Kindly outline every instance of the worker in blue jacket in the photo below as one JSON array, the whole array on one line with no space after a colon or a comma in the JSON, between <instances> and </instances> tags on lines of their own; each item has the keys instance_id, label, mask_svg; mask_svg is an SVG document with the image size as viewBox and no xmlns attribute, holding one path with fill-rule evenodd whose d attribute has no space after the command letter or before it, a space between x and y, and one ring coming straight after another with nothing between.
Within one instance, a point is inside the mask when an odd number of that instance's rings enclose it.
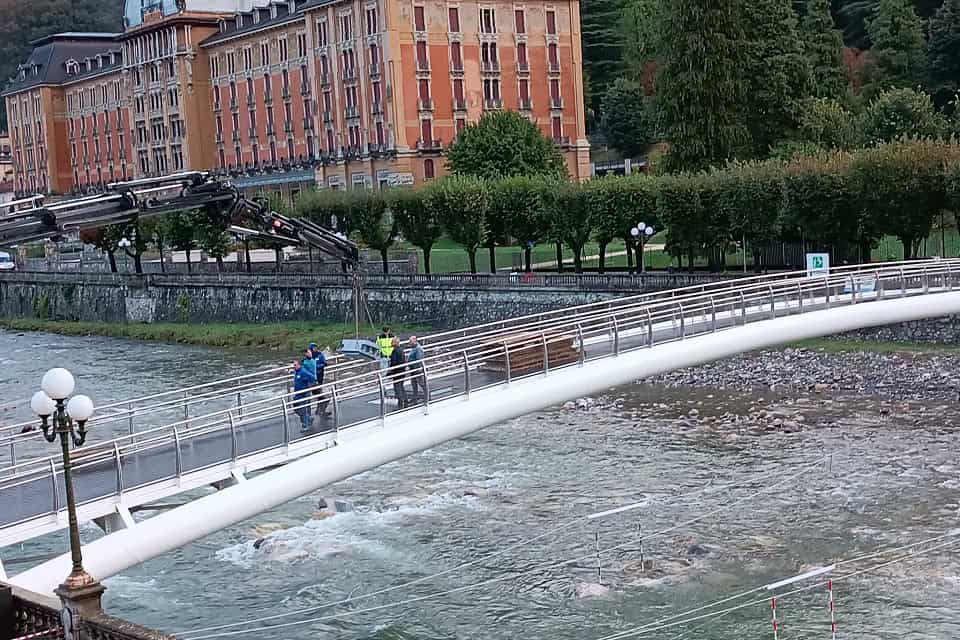
<instances>
[{"instance_id":1,"label":"worker in blue jacket","mask_svg":"<svg viewBox=\"0 0 960 640\"><path fill-rule=\"evenodd\" d=\"M318 415L327 415L328 413L326 409L329 403L326 399L323 389L318 386L324 384L324 376L326 364L326 359L325 355L315 342L311 342L308 347L309 351L313 354L318 388L314 390L314 395L317 400L317 408L316 410Z\"/></svg>"},{"instance_id":2,"label":"worker in blue jacket","mask_svg":"<svg viewBox=\"0 0 960 640\"><path fill-rule=\"evenodd\" d=\"M301 361L295 361L293 365L294 371L294 378L293 383L294 391L293 400L295 413L298 415L301 421L301 433L309 431L312 423L311 408L311 394L310 389L316 385L316 377L310 374L308 370L302 365Z\"/></svg>"}]
</instances>

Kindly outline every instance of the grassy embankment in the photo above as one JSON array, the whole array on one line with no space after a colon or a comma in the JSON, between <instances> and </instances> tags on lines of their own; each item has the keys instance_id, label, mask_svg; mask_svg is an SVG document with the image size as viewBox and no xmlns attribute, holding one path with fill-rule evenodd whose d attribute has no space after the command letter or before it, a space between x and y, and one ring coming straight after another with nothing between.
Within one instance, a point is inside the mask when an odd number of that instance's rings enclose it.
<instances>
[{"instance_id":1,"label":"grassy embankment","mask_svg":"<svg viewBox=\"0 0 960 640\"><path fill-rule=\"evenodd\" d=\"M303 348L312 341L324 347L336 348L342 338L354 336L354 325L304 321L269 324L234 324L220 323L198 324L120 324L29 319L0 320L0 327L12 331L40 331L75 336L100 336L214 347L253 347L265 349L294 350ZM426 328L409 325L391 325L395 334L402 338L417 333L426 333ZM361 325L360 336L372 336L377 334L381 328Z\"/></svg>"}]
</instances>

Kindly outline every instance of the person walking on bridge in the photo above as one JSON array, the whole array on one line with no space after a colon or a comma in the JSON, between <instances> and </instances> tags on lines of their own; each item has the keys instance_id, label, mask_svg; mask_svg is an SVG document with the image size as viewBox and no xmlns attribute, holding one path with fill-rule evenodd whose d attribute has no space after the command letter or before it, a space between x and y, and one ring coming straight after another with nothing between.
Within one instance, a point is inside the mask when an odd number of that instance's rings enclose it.
<instances>
[{"instance_id":1,"label":"person walking on bridge","mask_svg":"<svg viewBox=\"0 0 960 640\"><path fill-rule=\"evenodd\" d=\"M425 395L426 384L422 362L424 358L424 349L419 345L417 336L411 336L409 340L410 349L407 355L407 361L411 384L411 396L410 403L416 406L420 401L420 391L423 390Z\"/></svg>"},{"instance_id":2,"label":"person walking on bridge","mask_svg":"<svg viewBox=\"0 0 960 640\"><path fill-rule=\"evenodd\" d=\"M386 368L393 352L393 344L394 336L389 327L384 327L379 337L377 338L376 343L380 351L381 361L381 369Z\"/></svg>"},{"instance_id":3,"label":"person walking on bridge","mask_svg":"<svg viewBox=\"0 0 960 640\"><path fill-rule=\"evenodd\" d=\"M308 349L312 354L314 362L318 388L314 390L314 396L317 401L316 413L321 416L329 414L326 410L328 403L325 399L323 390L321 387L324 383L324 376L326 364L326 356L315 342L310 342Z\"/></svg>"},{"instance_id":4,"label":"person walking on bridge","mask_svg":"<svg viewBox=\"0 0 960 640\"><path fill-rule=\"evenodd\" d=\"M406 408L407 402L404 385L404 380L406 376L406 361L403 349L400 346L399 339L393 337L391 344L391 353L389 361L389 375L393 381L394 391L400 409Z\"/></svg>"},{"instance_id":5,"label":"person walking on bridge","mask_svg":"<svg viewBox=\"0 0 960 640\"><path fill-rule=\"evenodd\" d=\"M311 397L310 388L316 384L316 378L309 373L303 366L301 361L293 362L294 378L293 384L294 390L293 400L295 412L301 420L301 433L308 432L312 424L311 409Z\"/></svg>"}]
</instances>

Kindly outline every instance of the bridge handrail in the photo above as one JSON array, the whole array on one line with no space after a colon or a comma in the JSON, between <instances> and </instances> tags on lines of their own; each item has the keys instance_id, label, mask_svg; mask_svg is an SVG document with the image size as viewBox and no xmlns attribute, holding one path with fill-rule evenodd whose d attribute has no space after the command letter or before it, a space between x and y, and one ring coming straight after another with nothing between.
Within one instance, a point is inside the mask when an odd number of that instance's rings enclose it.
<instances>
[{"instance_id":1,"label":"bridge handrail","mask_svg":"<svg viewBox=\"0 0 960 640\"><path fill-rule=\"evenodd\" d=\"M614 320L614 331L623 331L667 320L683 322L687 315L712 310L716 319L717 308L730 305L731 311L738 302L746 315L749 303L770 301L771 312L776 313L776 295L799 293L800 313L806 292L825 289L828 301L831 287L850 284L853 280L848 273L809 277L805 273L802 278L770 284L755 283L726 292L736 295L687 296L671 299L647 306L645 318L623 318L617 330L617 318L632 309L618 309L606 318L601 314L586 320L600 322L584 327L585 319L574 319L551 327L551 337L547 338L544 329L539 337L546 346L557 341L570 340L571 336L578 335L581 343L585 338L610 332L610 320ZM235 409L227 409L138 433L139 441L129 441L127 436L94 445L85 451L92 455L102 451L105 459L115 456L108 449L109 445L123 448L116 457L142 450L126 447L140 447L155 440L144 441L143 436L156 436L168 442L171 433L177 438L206 433L226 428L204 424L204 431L196 431L195 425L199 421L225 415L232 421ZM493 346L488 343L481 343L482 350L465 349L457 354L444 353L425 359L423 366L426 373L435 377L456 368L455 362L460 356L467 363L504 352L523 350L537 343L537 337L523 342ZM860 271L875 278L882 291L882 278L893 276L900 279L924 277L928 289L930 276L944 275L944 281L958 273L948 262L943 261L930 265L913 263L905 268L894 265L875 265ZM341 399L380 392L382 401L384 384L395 370L369 372L323 385L324 392L336 393L339 385ZM254 407L292 400L298 392L290 392L284 395L251 403L245 413L249 416ZM54 469L57 462L51 458L36 460L32 466L45 471L52 460ZM98 462L84 454L84 465ZM0 483L22 475L22 472L0 479ZM852 298L856 302L856 289L854 285ZM185 427L186 431L178 435L178 430Z\"/></svg>"}]
</instances>

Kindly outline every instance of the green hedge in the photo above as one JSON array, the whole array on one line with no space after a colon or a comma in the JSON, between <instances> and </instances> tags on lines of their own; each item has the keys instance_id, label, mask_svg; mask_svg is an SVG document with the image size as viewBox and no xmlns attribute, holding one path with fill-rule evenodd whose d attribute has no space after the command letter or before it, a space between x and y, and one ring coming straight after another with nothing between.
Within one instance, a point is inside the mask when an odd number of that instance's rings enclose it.
<instances>
[{"instance_id":1,"label":"green hedge","mask_svg":"<svg viewBox=\"0 0 960 640\"><path fill-rule=\"evenodd\" d=\"M602 270L606 245L621 239L631 245L630 229L641 221L666 230L666 249L683 266L703 257L713 269L723 268L725 253L743 239L754 249L754 264L758 264L759 248L772 242L802 240L832 253L836 262L866 262L884 235L897 236L904 244L906 257L914 257L919 242L930 234L935 220L944 209L955 210L960 202L960 143L929 140L902 140L862 150L814 152L787 160L732 164L722 170L652 177L644 175L596 179L582 184L547 178L511 178L496 182L455 176L438 180L418 189L324 191L304 193L295 204L293 212L327 225L335 215L341 230L384 255L400 236L424 251L427 273L431 248L444 233L466 248L474 272L478 248L489 247L494 268L494 247L512 239L527 248L534 243L551 242L566 245L577 254L588 241L599 244Z\"/></svg>"}]
</instances>

